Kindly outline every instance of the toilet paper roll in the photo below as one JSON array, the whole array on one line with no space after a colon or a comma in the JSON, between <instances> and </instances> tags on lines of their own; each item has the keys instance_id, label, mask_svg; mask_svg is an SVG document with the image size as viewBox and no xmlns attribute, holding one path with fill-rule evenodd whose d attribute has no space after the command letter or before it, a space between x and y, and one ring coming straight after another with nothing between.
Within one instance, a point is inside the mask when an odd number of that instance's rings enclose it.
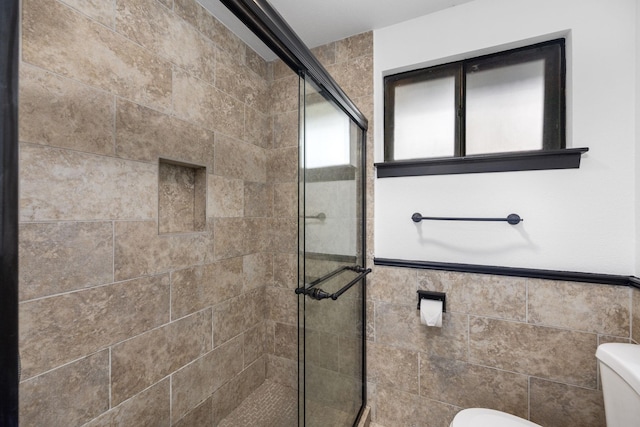
<instances>
[{"instance_id":1,"label":"toilet paper roll","mask_svg":"<svg viewBox=\"0 0 640 427\"><path fill-rule=\"evenodd\" d=\"M442 301L436 300L420 299L420 314L421 324L432 327L442 327Z\"/></svg>"}]
</instances>

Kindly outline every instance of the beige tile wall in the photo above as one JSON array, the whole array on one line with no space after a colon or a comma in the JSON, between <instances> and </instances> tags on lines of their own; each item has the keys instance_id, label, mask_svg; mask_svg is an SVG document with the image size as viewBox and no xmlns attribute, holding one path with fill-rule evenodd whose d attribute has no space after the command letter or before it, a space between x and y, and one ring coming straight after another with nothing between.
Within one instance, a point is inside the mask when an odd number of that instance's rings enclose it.
<instances>
[{"instance_id":1,"label":"beige tile wall","mask_svg":"<svg viewBox=\"0 0 640 427\"><path fill-rule=\"evenodd\" d=\"M273 69L193 0L142 0L90 1L27 0L23 1L20 97L21 174L20 274L21 426L129 425L215 425L266 379L267 367L266 342L274 343L264 299L275 291L274 282L286 289L295 286L295 182L273 179L268 165L274 163L270 90ZM198 193L197 183L166 179L159 189L159 159L206 167L206 224L199 223L193 207L181 206L178 186L187 186L190 194ZM159 231L159 191L165 189L174 222ZM291 145L277 147L293 154L281 167L290 167L295 181L296 138ZM287 377L290 366L283 363L272 370ZM298 91L295 77L279 84L293 84L292 94ZM274 257L288 268L274 271ZM295 317L295 304L281 317ZM273 239L274 229L286 236ZM274 227L273 210L280 212ZM189 224L181 212L189 212Z\"/></svg>"},{"instance_id":2,"label":"beige tile wall","mask_svg":"<svg viewBox=\"0 0 640 427\"><path fill-rule=\"evenodd\" d=\"M631 318L637 319L637 292L627 287L470 274L439 271L376 267L370 281L369 305L368 362L371 403L374 407L374 421L381 426L420 425L446 427L457 410L468 407L485 407L505 411L531 420L545 426L605 426L604 412L594 351L599 343L613 341L629 342L632 337ZM416 292L421 289L447 292L447 309L441 329L420 326ZM407 403L388 399L396 395L422 406L433 407L437 416L424 418L424 409L406 412L400 417L394 405L402 407Z\"/></svg>"}]
</instances>

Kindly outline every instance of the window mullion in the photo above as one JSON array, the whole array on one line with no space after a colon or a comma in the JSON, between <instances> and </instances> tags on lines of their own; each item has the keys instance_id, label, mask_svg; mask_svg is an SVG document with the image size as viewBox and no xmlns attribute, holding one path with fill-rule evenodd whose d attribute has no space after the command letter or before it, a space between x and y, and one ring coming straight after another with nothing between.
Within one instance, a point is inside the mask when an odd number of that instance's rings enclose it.
<instances>
[{"instance_id":1,"label":"window mullion","mask_svg":"<svg viewBox=\"0 0 640 427\"><path fill-rule=\"evenodd\" d=\"M456 78L456 117L456 125L455 129L456 133L455 138L455 157L463 157L466 155L465 140L465 108L466 80L466 71L464 62L460 62Z\"/></svg>"}]
</instances>

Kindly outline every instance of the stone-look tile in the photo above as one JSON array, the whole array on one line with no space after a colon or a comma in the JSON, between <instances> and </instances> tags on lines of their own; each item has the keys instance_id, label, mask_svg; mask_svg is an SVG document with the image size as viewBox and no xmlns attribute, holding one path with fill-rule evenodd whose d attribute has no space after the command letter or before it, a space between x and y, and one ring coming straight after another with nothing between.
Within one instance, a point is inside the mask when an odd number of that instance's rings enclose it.
<instances>
[{"instance_id":1,"label":"stone-look tile","mask_svg":"<svg viewBox=\"0 0 640 427\"><path fill-rule=\"evenodd\" d=\"M278 218L273 220L273 251L281 253L297 253L298 241L297 235L298 229L297 219L286 219Z\"/></svg>"},{"instance_id":2,"label":"stone-look tile","mask_svg":"<svg viewBox=\"0 0 640 427\"><path fill-rule=\"evenodd\" d=\"M170 423L170 380L167 378L140 393L129 400L115 407L83 426L85 427L104 427L127 426L156 426L160 427L164 426L169 427Z\"/></svg>"},{"instance_id":3,"label":"stone-look tile","mask_svg":"<svg viewBox=\"0 0 640 427\"><path fill-rule=\"evenodd\" d=\"M331 42L311 49L312 52L321 63L322 65L326 67L336 62L336 46L337 42Z\"/></svg>"},{"instance_id":4,"label":"stone-look tile","mask_svg":"<svg viewBox=\"0 0 640 427\"><path fill-rule=\"evenodd\" d=\"M20 144L20 188L21 192L20 215L22 221L59 220L141 219L155 218L157 207L157 166L153 165L84 153L28 144Z\"/></svg>"},{"instance_id":5,"label":"stone-look tile","mask_svg":"<svg viewBox=\"0 0 640 427\"><path fill-rule=\"evenodd\" d=\"M371 301L367 301L366 306L366 337L367 341L373 342L375 339L375 303Z\"/></svg>"},{"instance_id":6,"label":"stone-look tile","mask_svg":"<svg viewBox=\"0 0 640 427\"><path fill-rule=\"evenodd\" d=\"M211 40L219 47L224 50L240 57L244 57L246 46L242 41L195 0L174 0L174 8L175 12Z\"/></svg>"},{"instance_id":7,"label":"stone-look tile","mask_svg":"<svg viewBox=\"0 0 640 427\"><path fill-rule=\"evenodd\" d=\"M216 174L230 178L242 179L246 181L257 182L267 182L267 151L252 144L245 143L241 141L219 135L216 141L215 154L215 164L214 169Z\"/></svg>"},{"instance_id":8,"label":"stone-look tile","mask_svg":"<svg viewBox=\"0 0 640 427\"><path fill-rule=\"evenodd\" d=\"M115 4L112 2L106 2L102 0L60 0L64 3L88 16L105 25L111 28L114 28L115 18Z\"/></svg>"},{"instance_id":9,"label":"stone-look tile","mask_svg":"<svg viewBox=\"0 0 640 427\"><path fill-rule=\"evenodd\" d=\"M206 353L212 349L211 310L206 310L137 336L113 347L111 354L111 397L113 406L122 402Z\"/></svg>"},{"instance_id":10,"label":"stone-look tile","mask_svg":"<svg viewBox=\"0 0 640 427\"><path fill-rule=\"evenodd\" d=\"M629 343L631 342L630 338L624 337L619 337L603 335L598 335L598 345L606 343Z\"/></svg>"},{"instance_id":11,"label":"stone-look tile","mask_svg":"<svg viewBox=\"0 0 640 427\"><path fill-rule=\"evenodd\" d=\"M244 246L245 221L241 218L220 218L214 220L214 235L215 259L217 260L242 256L245 253Z\"/></svg>"},{"instance_id":12,"label":"stone-look tile","mask_svg":"<svg viewBox=\"0 0 640 427\"><path fill-rule=\"evenodd\" d=\"M251 48L246 48L246 58L245 62L247 67L260 77L265 80L269 80L271 76L270 77L269 63Z\"/></svg>"},{"instance_id":13,"label":"stone-look tile","mask_svg":"<svg viewBox=\"0 0 640 427\"><path fill-rule=\"evenodd\" d=\"M346 38L335 42L336 58L336 62L340 62L363 56L373 56L373 34L372 30L367 32L363 33Z\"/></svg>"},{"instance_id":14,"label":"stone-look tile","mask_svg":"<svg viewBox=\"0 0 640 427\"><path fill-rule=\"evenodd\" d=\"M321 304L327 301L318 301L306 299L305 304L305 315L308 325L312 325L318 331L334 334L339 331L340 335L349 337L361 335L362 319L360 313L361 304L362 302L361 298L354 297L358 294L358 286L354 286L345 294L331 304ZM330 293L335 289L322 286ZM294 308L293 315L297 314Z\"/></svg>"},{"instance_id":15,"label":"stone-look tile","mask_svg":"<svg viewBox=\"0 0 640 427\"><path fill-rule=\"evenodd\" d=\"M117 0L116 5L116 30L131 40L145 47L158 55L167 59L186 70L192 75L213 84L217 51L214 44L193 27L155 0Z\"/></svg>"},{"instance_id":16,"label":"stone-look tile","mask_svg":"<svg viewBox=\"0 0 640 427\"><path fill-rule=\"evenodd\" d=\"M632 326L633 324L632 331L632 338L636 343L640 344L640 290L634 288L632 291L632 309L633 315Z\"/></svg>"},{"instance_id":17,"label":"stone-look tile","mask_svg":"<svg viewBox=\"0 0 640 427\"><path fill-rule=\"evenodd\" d=\"M419 351L428 355L435 355L454 359L465 360L467 356L467 316L455 313L447 313L443 315L443 324L442 328L429 327L420 324L420 316L415 304L407 305L400 305L380 302L375 305L375 341L379 343L407 349Z\"/></svg>"},{"instance_id":18,"label":"stone-look tile","mask_svg":"<svg viewBox=\"0 0 640 427\"><path fill-rule=\"evenodd\" d=\"M530 420L546 427L578 426L583 427L605 427L606 423L603 399L601 391L585 389L564 384L551 382L536 378L531 378L530 391Z\"/></svg>"},{"instance_id":19,"label":"stone-look tile","mask_svg":"<svg viewBox=\"0 0 640 427\"><path fill-rule=\"evenodd\" d=\"M424 398L389 387L377 386L376 393L376 422L383 426L406 427L420 426L423 427L444 427L448 426L455 415L461 408L436 401Z\"/></svg>"},{"instance_id":20,"label":"stone-look tile","mask_svg":"<svg viewBox=\"0 0 640 427\"><path fill-rule=\"evenodd\" d=\"M363 56L344 62L340 62L326 68L336 81L350 97L357 98L371 95L373 86L373 56Z\"/></svg>"},{"instance_id":21,"label":"stone-look tile","mask_svg":"<svg viewBox=\"0 0 640 427\"><path fill-rule=\"evenodd\" d=\"M270 184L262 183L246 182L244 188L244 215L247 217L269 217L273 216L274 187Z\"/></svg>"},{"instance_id":22,"label":"stone-look tile","mask_svg":"<svg viewBox=\"0 0 640 427\"><path fill-rule=\"evenodd\" d=\"M200 233L164 235L158 235L158 224L154 221L136 221L132 222L115 222L115 271L116 281L145 275L149 275L199 264L212 260L212 250L211 239L208 234Z\"/></svg>"},{"instance_id":23,"label":"stone-look tile","mask_svg":"<svg viewBox=\"0 0 640 427\"><path fill-rule=\"evenodd\" d=\"M327 369L335 369L337 365L338 355L340 348L340 337L336 334L342 331L334 331L334 333L313 330L310 324L304 330L304 344L300 344L301 350L304 346L304 358L305 364ZM278 351L276 349L274 353Z\"/></svg>"},{"instance_id":24,"label":"stone-look tile","mask_svg":"<svg viewBox=\"0 0 640 427\"><path fill-rule=\"evenodd\" d=\"M485 318L471 317L469 329L469 361L475 363L585 387L596 388L596 364L595 353L597 346L597 336L594 334L564 330Z\"/></svg>"},{"instance_id":25,"label":"stone-look tile","mask_svg":"<svg viewBox=\"0 0 640 427\"><path fill-rule=\"evenodd\" d=\"M171 276L172 308L172 319L176 319L214 305L241 294L243 286L243 263L242 258L233 258L201 266L197 266L173 272Z\"/></svg>"},{"instance_id":26,"label":"stone-look tile","mask_svg":"<svg viewBox=\"0 0 640 427\"><path fill-rule=\"evenodd\" d=\"M182 120L118 98L116 110L116 155L123 158L156 163L161 158L193 164L206 166L209 171L213 171L214 145L214 136L212 132Z\"/></svg>"},{"instance_id":27,"label":"stone-look tile","mask_svg":"<svg viewBox=\"0 0 640 427\"><path fill-rule=\"evenodd\" d=\"M293 325L297 323L298 319L297 310L297 295L289 289L284 288L266 287L266 302L268 314L268 319L274 321Z\"/></svg>"},{"instance_id":28,"label":"stone-look tile","mask_svg":"<svg viewBox=\"0 0 640 427\"><path fill-rule=\"evenodd\" d=\"M244 241L244 247L245 253L266 252L274 251L275 244L279 244L280 240L276 240L276 233L281 232L280 228L276 228L274 222L269 218L245 218ZM287 238L284 235L282 239Z\"/></svg>"},{"instance_id":29,"label":"stone-look tile","mask_svg":"<svg viewBox=\"0 0 640 427\"><path fill-rule=\"evenodd\" d=\"M20 304L20 345L22 360L22 376L28 378L153 328L167 322L169 318L169 276L157 276L124 282L28 302Z\"/></svg>"},{"instance_id":30,"label":"stone-look tile","mask_svg":"<svg viewBox=\"0 0 640 427\"><path fill-rule=\"evenodd\" d=\"M294 254L288 254L276 253L274 256L274 285L278 287L282 287L291 289L295 289L297 286L297 267L298 269L297 260L298 256Z\"/></svg>"},{"instance_id":31,"label":"stone-look tile","mask_svg":"<svg viewBox=\"0 0 640 427\"><path fill-rule=\"evenodd\" d=\"M264 382L266 375L266 369L264 357L250 366L239 374L213 394L213 417L216 424L226 417L230 413Z\"/></svg>"},{"instance_id":32,"label":"stone-look tile","mask_svg":"<svg viewBox=\"0 0 640 427\"><path fill-rule=\"evenodd\" d=\"M316 393L320 402L331 409L336 409L348 412L353 409L353 404L352 399L361 392L362 384L359 378L352 378L342 374L334 370L321 368L313 365L305 365L305 375L307 384L312 384L314 393ZM345 424L336 424L340 426Z\"/></svg>"},{"instance_id":33,"label":"stone-look tile","mask_svg":"<svg viewBox=\"0 0 640 427\"><path fill-rule=\"evenodd\" d=\"M288 182L284 183L280 182L275 184L274 185L274 217L287 218L296 218L298 210L298 182Z\"/></svg>"},{"instance_id":34,"label":"stone-look tile","mask_svg":"<svg viewBox=\"0 0 640 427\"><path fill-rule=\"evenodd\" d=\"M62 223L28 223L20 225L19 258L20 300L26 300L113 282L113 227L111 222L91 222L87 223L66 222Z\"/></svg>"},{"instance_id":35,"label":"stone-look tile","mask_svg":"<svg viewBox=\"0 0 640 427\"><path fill-rule=\"evenodd\" d=\"M114 111L114 97L104 92L65 78L22 64L20 68L19 121L19 133L21 141L29 142L81 151L108 155L114 153L113 123Z\"/></svg>"},{"instance_id":36,"label":"stone-look tile","mask_svg":"<svg viewBox=\"0 0 640 427\"><path fill-rule=\"evenodd\" d=\"M374 272L367 277L367 298L372 300L388 302L406 305L413 303L417 304L417 275L416 270L412 269L388 267L376 267Z\"/></svg>"},{"instance_id":37,"label":"stone-look tile","mask_svg":"<svg viewBox=\"0 0 640 427\"><path fill-rule=\"evenodd\" d=\"M20 424L26 426L62 426L81 425L109 409L109 352L105 350L21 383L20 388Z\"/></svg>"},{"instance_id":38,"label":"stone-look tile","mask_svg":"<svg viewBox=\"0 0 640 427\"><path fill-rule=\"evenodd\" d=\"M298 389L298 362L293 360L282 358L272 355L268 355L266 367L266 378L280 384L287 386L296 390Z\"/></svg>"},{"instance_id":39,"label":"stone-look tile","mask_svg":"<svg viewBox=\"0 0 640 427\"><path fill-rule=\"evenodd\" d=\"M273 115L273 132L274 148L278 148L297 147L299 143L299 114L297 110Z\"/></svg>"},{"instance_id":40,"label":"stone-look tile","mask_svg":"<svg viewBox=\"0 0 640 427\"><path fill-rule=\"evenodd\" d=\"M218 89L262 113L266 114L270 113L269 96L269 85L267 81L247 68L234 54L229 54L225 52L219 51L217 56L215 85Z\"/></svg>"},{"instance_id":41,"label":"stone-look tile","mask_svg":"<svg viewBox=\"0 0 640 427\"><path fill-rule=\"evenodd\" d=\"M208 215L218 218L233 217L240 217L244 216L244 182L240 179L230 179L222 176L214 175L208 175L208 190L207 209Z\"/></svg>"},{"instance_id":42,"label":"stone-look tile","mask_svg":"<svg viewBox=\"0 0 640 427\"><path fill-rule=\"evenodd\" d=\"M263 356L264 356L266 347L266 335L267 327L266 322L261 322L260 324L248 330L243 334L244 338L244 364L245 368Z\"/></svg>"},{"instance_id":43,"label":"stone-look tile","mask_svg":"<svg viewBox=\"0 0 640 427\"><path fill-rule=\"evenodd\" d=\"M244 292L265 286L271 286L273 282L273 255L269 253L255 253L244 256L243 261Z\"/></svg>"},{"instance_id":44,"label":"stone-look tile","mask_svg":"<svg viewBox=\"0 0 640 427\"><path fill-rule=\"evenodd\" d=\"M196 207L205 208L205 203L196 203L197 199L206 199L206 193L196 195L197 180L200 170L175 164L169 162L159 161L158 212L159 233L183 233L203 230L196 228L196 218L205 217L205 212L196 212ZM205 226L201 221L199 225Z\"/></svg>"},{"instance_id":45,"label":"stone-look tile","mask_svg":"<svg viewBox=\"0 0 640 427\"><path fill-rule=\"evenodd\" d=\"M403 391L415 394L419 393L418 380L419 365L417 352L390 347L378 344L369 343L367 346L367 380L383 386L395 387Z\"/></svg>"},{"instance_id":46,"label":"stone-look tile","mask_svg":"<svg viewBox=\"0 0 640 427\"><path fill-rule=\"evenodd\" d=\"M298 182L298 147L287 147L289 148L274 149L269 152L268 167L268 178L270 182L278 183L285 182Z\"/></svg>"},{"instance_id":47,"label":"stone-look tile","mask_svg":"<svg viewBox=\"0 0 640 427\"><path fill-rule=\"evenodd\" d=\"M171 103L171 65L150 53L135 43L53 0L25 0L23 4L22 51L24 61L64 76L73 78L115 93L123 97L162 109L168 109Z\"/></svg>"},{"instance_id":48,"label":"stone-look tile","mask_svg":"<svg viewBox=\"0 0 640 427\"><path fill-rule=\"evenodd\" d=\"M240 296L228 300L216 305L213 309L213 334L214 346L217 347L260 323L265 318L264 295L264 289L257 289Z\"/></svg>"},{"instance_id":49,"label":"stone-look tile","mask_svg":"<svg viewBox=\"0 0 640 427\"><path fill-rule=\"evenodd\" d=\"M297 341L298 335L298 330L297 326L279 323L275 323L275 356L286 358L292 360L297 360L298 354L298 345ZM335 358L333 362L336 362Z\"/></svg>"},{"instance_id":50,"label":"stone-look tile","mask_svg":"<svg viewBox=\"0 0 640 427\"><path fill-rule=\"evenodd\" d=\"M442 292L447 293L447 311L461 312L470 314L524 321L526 320L526 279L476 274L469 274L445 271L423 270L418 273L418 289Z\"/></svg>"},{"instance_id":51,"label":"stone-look tile","mask_svg":"<svg viewBox=\"0 0 640 427\"><path fill-rule=\"evenodd\" d=\"M245 110L244 139L253 144L266 149L272 148L273 144L272 119L270 115L258 111L248 106L245 106Z\"/></svg>"},{"instance_id":52,"label":"stone-look tile","mask_svg":"<svg viewBox=\"0 0 640 427\"><path fill-rule=\"evenodd\" d=\"M480 407L494 409L513 414L520 417L526 418L528 414L528 380L527 376L466 363L445 358L422 356L420 360L420 395L429 398L462 407Z\"/></svg>"},{"instance_id":53,"label":"stone-look tile","mask_svg":"<svg viewBox=\"0 0 640 427\"><path fill-rule=\"evenodd\" d=\"M281 288L275 288L270 286L266 288L267 302L267 310L269 314L268 318L273 321L295 325L298 321L298 296L289 289Z\"/></svg>"},{"instance_id":54,"label":"stone-look tile","mask_svg":"<svg viewBox=\"0 0 640 427\"><path fill-rule=\"evenodd\" d=\"M213 86L188 74L181 69L174 69L173 78L173 107L177 116L211 130L236 138L242 138L244 130L244 108L241 102L217 89Z\"/></svg>"},{"instance_id":55,"label":"stone-look tile","mask_svg":"<svg viewBox=\"0 0 640 427\"><path fill-rule=\"evenodd\" d=\"M561 327L569 329L620 336L628 336L630 332L629 287L530 279L528 283L528 309L529 323Z\"/></svg>"},{"instance_id":56,"label":"stone-look tile","mask_svg":"<svg viewBox=\"0 0 640 427\"><path fill-rule=\"evenodd\" d=\"M178 421L172 424L172 427L210 427L214 426L213 409L213 398L209 398L194 409L190 411Z\"/></svg>"},{"instance_id":57,"label":"stone-look tile","mask_svg":"<svg viewBox=\"0 0 640 427\"><path fill-rule=\"evenodd\" d=\"M272 83L270 92L272 113L277 114L298 111L299 97L299 80L297 75L291 73L287 66L287 77L282 78L278 78Z\"/></svg>"},{"instance_id":58,"label":"stone-look tile","mask_svg":"<svg viewBox=\"0 0 640 427\"><path fill-rule=\"evenodd\" d=\"M276 59L270 63L273 69L273 79L276 80L284 78L290 78L293 76L297 76L297 74L293 72L293 70L280 59Z\"/></svg>"},{"instance_id":59,"label":"stone-look tile","mask_svg":"<svg viewBox=\"0 0 640 427\"><path fill-rule=\"evenodd\" d=\"M224 384L241 372L243 367L242 354L243 348L241 336L215 349L199 359L180 370L172 374L172 422L177 421L211 395Z\"/></svg>"}]
</instances>

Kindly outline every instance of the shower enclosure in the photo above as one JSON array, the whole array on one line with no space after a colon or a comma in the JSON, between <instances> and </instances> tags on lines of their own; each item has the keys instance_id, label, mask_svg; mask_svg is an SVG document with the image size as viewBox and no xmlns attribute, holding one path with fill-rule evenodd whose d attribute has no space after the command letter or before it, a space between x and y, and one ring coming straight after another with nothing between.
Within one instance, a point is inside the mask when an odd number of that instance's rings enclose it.
<instances>
[{"instance_id":1,"label":"shower enclosure","mask_svg":"<svg viewBox=\"0 0 640 427\"><path fill-rule=\"evenodd\" d=\"M297 293L299 294L299 426L353 425L365 403L366 396L364 363L364 308L365 294L364 277L371 271L365 268L364 191L363 157L364 133L345 113L323 95L317 85L305 78L301 84L301 125L299 191L299 268Z\"/></svg>"},{"instance_id":2,"label":"shower enclosure","mask_svg":"<svg viewBox=\"0 0 640 427\"><path fill-rule=\"evenodd\" d=\"M365 292L366 276L371 270L366 268L365 195L365 140L367 121L357 108L281 17L265 0L221 0L224 4L299 76L298 265L298 343L298 426L349 426L358 424L366 404L365 339Z\"/></svg>"}]
</instances>

